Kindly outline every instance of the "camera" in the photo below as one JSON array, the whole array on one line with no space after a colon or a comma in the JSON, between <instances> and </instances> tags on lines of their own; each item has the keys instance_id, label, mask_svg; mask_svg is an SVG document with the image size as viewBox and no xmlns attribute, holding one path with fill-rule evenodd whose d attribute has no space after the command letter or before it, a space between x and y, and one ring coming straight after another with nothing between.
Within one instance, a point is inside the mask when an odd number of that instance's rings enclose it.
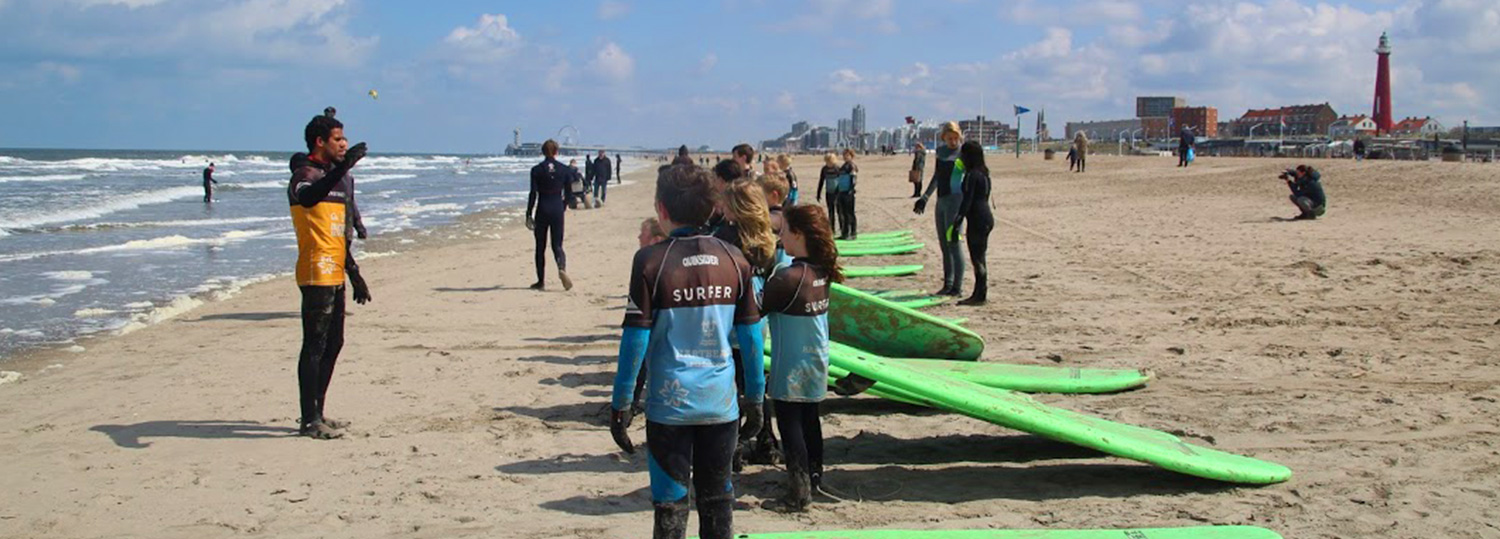
<instances>
[{"instance_id":1,"label":"camera","mask_svg":"<svg viewBox=\"0 0 1500 539\"><path fill-rule=\"evenodd\" d=\"M1294 169L1285 169L1277 178L1281 179L1290 181L1297 177L1297 171Z\"/></svg>"}]
</instances>

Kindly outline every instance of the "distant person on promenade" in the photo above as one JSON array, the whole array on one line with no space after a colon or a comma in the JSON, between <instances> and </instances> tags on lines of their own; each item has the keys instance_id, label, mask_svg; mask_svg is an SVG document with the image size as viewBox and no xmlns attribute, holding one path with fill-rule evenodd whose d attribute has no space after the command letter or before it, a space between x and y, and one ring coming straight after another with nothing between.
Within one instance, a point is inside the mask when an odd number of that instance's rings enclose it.
<instances>
[{"instance_id":1,"label":"distant person on promenade","mask_svg":"<svg viewBox=\"0 0 1500 539\"><path fill-rule=\"evenodd\" d=\"M542 144L544 160L532 168L530 174L530 189L525 215L527 228L534 231L535 245L535 266L537 281L529 287L534 290L545 290L545 253L550 233L550 242L558 269L559 278L565 290L570 290L573 284L566 271L566 256L563 248L566 207L562 196L575 174L574 170L555 160L560 147L555 141L549 139Z\"/></svg>"},{"instance_id":2,"label":"distant person on promenade","mask_svg":"<svg viewBox=\"0 0 1500 539\"><path fill-rule=\"evenodd\" d=\"M607 188L612 176L612 164L604 150L599 150L597 157L592 161L595 168L593 185L594 207L598 208L602 206L607 196Z\"/></svg>"},{"instance_id":3,"label":"distant person on promenade","mask_svg":"<svg viewBox=\"0 0 1500 539\"><path fill-rule=\"evenodd\" d=\"M1195 151L1196 139L1190 127L1184 127L1181 131L1179 137L1178 153L1179 159L1179 167L1188 167L1191 163L1189 156L1190 152Z\"/></svg>"},{"instance_id":4,"label":"distant person on promenade","mask_svg":"<svg viewBox=\"0 0 1500 539\"><path fill-rule=\"evenodd\" d=\"M958 302L959 305L974 306L984 305L987 300L987 250L989 237L995 222L991 207L991 181L982 146L974 141L968 141L960 148L960 158L964 165L964 174L962 182L962 200L957 219L950 227L949 236L956 241L962 225L967 221L966 237L970 260L973 264L975 284L972 295Z\"/></svg>"},{"instance_id":5,"label":"distant person on promenade","mask_svg":"<svg viewBox=\"0 0 1500 539\"><path fill-rule=\"evenodd\" d=\"M346 204L352 197L352 168L367 154L364 142L349 148L341 122L328 116L316 116L304 129L304 141L310 153L293 155L291 164L292 172L287 191L298 250L295 272L301 294L302 342L297 368L301 411L298 434L318 439L342 438L345 423L324 417L327 391L344 339L346 278L352 284L354 300L361 305L371 300L370 292L354 261L347 237L349 219Z\"/></svg>"},{"instance_id":6,"label":"distant person on promenade","mask_svg":"<svg viewBox=\"0 0 1500 539\"><path fill-rule=\"evenodd\" d=\"M938 201L934 216L943 263L943 288L936 295L960 296L962 290L964 267L963 253L960 243L947 237L947 232L958 216L962 201L962 183L964 170L959 159L960 146L963 141L963 135L957 122L950 121L942 125L939 136L943 144L936 149L934 173L924 195L914 204L914 213L924 214L929 199L936 190Z\"/></svg>"},{"instance_id":7,"label":"distant person on promenade","mask_svg":"<svg viewBox=\"0 0 1500 539\"><path fill-rule=\"evenodd\" d=\"M213 185L220 183L213 178L213 174L215 170L215 164L211 162L202 172L203 177L204 203L213 203Z\"/></svg>"},{"instance_id":8,"label":"distant person on promenade","mask_svg":"<svg viewBox=\"0 0 1500 539\"><path fill-rule=\"evenodd\" d=\"M765 391L763 335L759 327L761 312L750 282L752 269L739 249L708 234L707 224L713 213L718 189L708 170L693 166L673 166L658 176L654 207L662 228L670 230L670 239L638 250L632 262L618 361L611 398L610 436L627 454L636 452L629 433L637 377L646 366L646 446L654 517L652 536L657 539L684 539L688 525L690 485L697 508L699 536L705 539L733 538L734 493L731 478L737 439L753 438L761 426L760 412ZM744 398L736 402L736 372L744 376ZM731 340L745 349L736 365L730 347ZM742 428L739 423L742 410L749 417Z\"/></svg>"},{"instance_id":9,"label":"distant person on promenade","mask_svg":"<svg viewBox=\"0 0 1500 539\"><path fill-rule=\"evenodd\" d=\"M789 206L793 206L797 204L799 193L798 179L792 169L792 164L789 155L784 153L777 156L777 161L781 168L786 181L788 185L788 190L785 194L786 196L784 200L780 205ZM768 201L768 203L776 205L775 201Z\"/></svg>"},{"instance_id":10,"label":"distant person on promenade","mask_svg":"<svg viewBox=\"0 0 1500 539\"><path fill-rule=\"evenodd\" d=\"M1300 165L1293 169L1287 169L1278 178L1285 180L1291 192L1290 200L1299 210L1299 215L1292 219L1296 220L1313 220L1324 215L1326 211L1327 199L1321 183L1321 173L1309 165Z\"/></svg>"},{"instance_id":11,"label":"distant person on promenade","mask_svg":"<svg viewBox=\"0 0 1500 539\"><path fill-rule=\"evenodd\" d=\"M925 172L926 148L921 142L917 142L913 151L913 160L909 175L909 180L913 185L913 194L910 198L920 198L922 194L922 189L923 177Z\"/></svg>"},{"instance_id":12,"label":"distant person on promenade","mask_svg":"<svg viewBox=\"0 0 1500 539\"><path fill-rule=\"evenodd\" d=\"M1078 162L1077 172L1081 173L1086 171L1086 162L1088 151L1089 140L1085 132L1079 130L1074 137L1073 148L1077 154L1077 164Z\"/></svg>"},{"instance_id":13,"label":"distant person on promenade","mask_svg":"<svg viewBox=\"0 0 1500 539\"><path fill-rule=\"evenodd\" d=\"M820 169L819 181L816 195L826 208L832 229L837 231L837 211L836 207L837 180L840 170L836 156L832 153L825 153L824 158L824 166Z\"/></svg>"},{"instance_id":14,"label":"distant person on promenade","mask_svg":"<svg viewBox=\"0 0 1500 539\"><path fill-rule=\"evenodd\" d=\"M856 155L853 149L846 148L843 153L844 164L841 166L837 180L839 184L837 208L839 215L839 240L853 240L857 238L856 192L859 169L855 162Z\"/></svg>"}]
</instances>

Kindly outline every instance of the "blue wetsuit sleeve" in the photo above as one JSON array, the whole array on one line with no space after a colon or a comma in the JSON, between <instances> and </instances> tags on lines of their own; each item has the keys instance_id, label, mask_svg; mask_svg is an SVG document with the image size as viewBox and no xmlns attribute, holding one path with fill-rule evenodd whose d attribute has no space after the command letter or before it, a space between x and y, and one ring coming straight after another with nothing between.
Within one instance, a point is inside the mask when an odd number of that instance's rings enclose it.
<instances>
[{"instance_id":1,"label":"blue wetsuit sleeve","mask_svg":"<svg viewBox=\"0 0 1500 539\"><path fill-rule=\"evenodd\" d=\"M752 325L736 324L734 329L741 351L742 370L745 380L745 395L753 404L762 402L765 394L764 347L763 321Z\"/></svg>"},{"instance_id":2,"label":"blue wetsuit sleeve","mask_svg":"<svg viewBox=\"0 0 1500 539\"><path fill-rule=\"evenodd\" d=\"M618 360L618 370L615 377L612 399L612 409L617 410L624 410L631 405L634 399L634 392L646 351L651 329L634 327L625 327L623 331Z\"/></svg>"}]
</instances>

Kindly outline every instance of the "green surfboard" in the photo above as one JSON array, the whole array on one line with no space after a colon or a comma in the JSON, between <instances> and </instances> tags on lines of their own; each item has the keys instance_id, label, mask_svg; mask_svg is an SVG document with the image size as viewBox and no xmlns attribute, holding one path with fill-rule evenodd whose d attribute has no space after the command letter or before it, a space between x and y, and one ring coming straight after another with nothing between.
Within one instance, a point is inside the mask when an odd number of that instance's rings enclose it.
<instances>
[{"instance_id":1,"label":"green surfboard","mask_svg":"<svg viewBox=\"0 0 1500 539\"><path fill-rule=\"evenodd\" d=\"M835 244L840 247L866 246L889 245L894 244L909 243L917 241L912 237L862 238L851 240L835 240Z\"/></svg>"},{"instance_id":2,"label":"green surfboard","mask_svg":"<svg viewBox=\"0 0 1500 539\"><path fill-rule=\"evenodd\" d=\"M864 290L874 296L890 300L896 300L909 299L915 297L924 297L929 294L919 289L895 289L891 290Z\"/></svg>"},{"instance_id":3,"label":"green surfboard","mask_svg":"<svg viewBox=\"0 0 1500 539\"><path fill-rule=\"evenodd\" d=\"M736 534L735 539L1283 539L1278 533L1268 529L1250 526L1196 526L1198 527L1094 530L873 530L790 532L755 534Z\"/></svg>"},{"instance_id":4,"label":"green surfboard","mask_svg":"<svg viewBox=\"0 0 1500 539\"><path fill-rule=\"evenodd\" d=\"M843 268L845 277L853 278L862 277L881 277L910 275L921 271L924 265L907 265L871 266L846 266Z\"/></svg>"},{"instance_id":5,"label":"green surfboard","mask_svg":"<svg viewBox=\"0 0 1500 539\"><path fill-rule=\"evenodd\" d=\"M1285 481L1291 477L1291 470L1281 465L1190 444L1171 434L1105 420L1091 416L1045 405L1021 393L988 387L940 374L927 372L871 354L859 355L830 354L831 366L889 386L903 399L912 398L925 405L956 412L978 419L1052 439L1151 464L1175 472L1221 481L1246 484L1269 484Z\"/></svg>"},{"instance_id":6,"label":"green surfboard","mask_svg":"<svg viewBox=\"0 0 1500 539\"><path fill-rule=\"evenodd\" d=\"M828 316L828 326L831 340L890 357L977 360L984 348L983 339L974 332L923 312L908 308L850 287L835 283L830 285L830 300Z\"/></svg>"},{"instance_id":7,"label":"green surfboard","mask_svg":"<svg viewBox=\"0 0 1500 539\"><path fill-rule=\"evenodd\" d=\"M920 309L948 303L956 298L949 296L923 296L905 299L899 298L892 298L891 301L898 305L912 309Z\"/></svg>"},{"instance_id":8,"label":"green surfboard","mask_svg":"<svg viewBox=\"0 0 1500 539\"><path fill-rule=\"evenodd\" d=\"M866 246L860 246L845 248L840 247L838 250L840 256L869 256L892 255L906 254L914 252L925 246L921 243L904 243L900 244Z\"/></svg>"},{"instance_id":9,"label":"green surfboard","mask_svg":"<svg viewBox=\"0 0 1500 539\"><path fill-rule=\"evenodd\" d=\"M894 230L892 231L866 232L860 235L860 239L873 239L897 237L911 237L913 234L911 230Z\"/></svg>"},{"instance_id":10,"label":"green surfboard","mask_svg":"<svg viewBox=\"0 0 1500 539\"><path fill-rule=\"evenodd\" d=\"M1031 393L1091 394L1119 392L1142 387L1154 377L1150 371L1135 369L1102 369L941 360L875 357L880 360L900 364L923 373L938 374L988 387ZM837 343L830 343L830 354L857 358L874 356L857 348ZM883 387L879 382L871 389Z\"/></svg>"}]
</instances>

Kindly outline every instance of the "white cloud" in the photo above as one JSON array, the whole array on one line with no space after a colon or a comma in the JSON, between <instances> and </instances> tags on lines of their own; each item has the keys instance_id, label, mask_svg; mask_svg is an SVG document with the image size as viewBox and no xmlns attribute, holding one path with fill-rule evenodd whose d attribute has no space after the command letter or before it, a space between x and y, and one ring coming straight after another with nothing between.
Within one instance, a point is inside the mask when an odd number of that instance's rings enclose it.
<instances>
[{"instance_id":1,"label":"white cloud","mask_svg":"<svg viewBox=\"0 0 1500 539\"><path fill-rule=\"evenodd\" d=\"M830 33L829 28L836 25L841 29L840 34L861 30L889 34L895 33L900 29L894 20L895 0L811 0L803 4L805 8L803 12L787 18L781 22L770 25L766 29L777 32L797 31L802 32Z\"/></svg>"},{"instance_id":2,"label":"white cloud","mask_svg":"<svg viewBox=\"0 0 1500 539\"><path fill-rule=\"evenodd\" d=\"M604 0L600 5L598 9L598 18L602 20L613 20L625 16L630 10L630 6L623 2L615 0Z\"/></svg>"},{"instance_id":3,"label":"white cloud","mask_svg":"<svg viewBox=\"0 0 1500 539\"><path fill-rule=\"evenodd\" d=\"M773 104L776 109L790 114L797 112L797 102L795 97L790 91L782 91L777 97Z\"/></svg>"},{"instance_id":4,"label":"white cloud","mask_svg":"<svg viewBox=\"0 0 1500 539\"><path fill-rule=\"evenodd\" d=\"M617 44L613 42L606 42L600 49L588 66L589 71L599 75L608 80L615 82L621 82L631 79L636 64L633 58Z\"/></svg>"},{"instance_id":5,"label":"white cloud","mask_svg":"<svg viewBox=\"0 0 1500 539\"><path fill-rule=\"evenodd\" d=\"M700 61L698 67L698 72L701 74L711 71L718 63L718 56L714 53L707 53Z\"/></svg>"},{"instance_id":6,"label":"white cloud","mask_svg":"<svg viewBox=\"0 0 1500 539\"><path fill-rule=\"evenodd\" d=\"M522 36L510 27L506 16L502 14L482 14L474 27L462 26L453 29L445 39L445 43L454 49L460 60L477 63L491 63L505 59L513 55L522 45Z\"/></svg>"}]
</instances>

